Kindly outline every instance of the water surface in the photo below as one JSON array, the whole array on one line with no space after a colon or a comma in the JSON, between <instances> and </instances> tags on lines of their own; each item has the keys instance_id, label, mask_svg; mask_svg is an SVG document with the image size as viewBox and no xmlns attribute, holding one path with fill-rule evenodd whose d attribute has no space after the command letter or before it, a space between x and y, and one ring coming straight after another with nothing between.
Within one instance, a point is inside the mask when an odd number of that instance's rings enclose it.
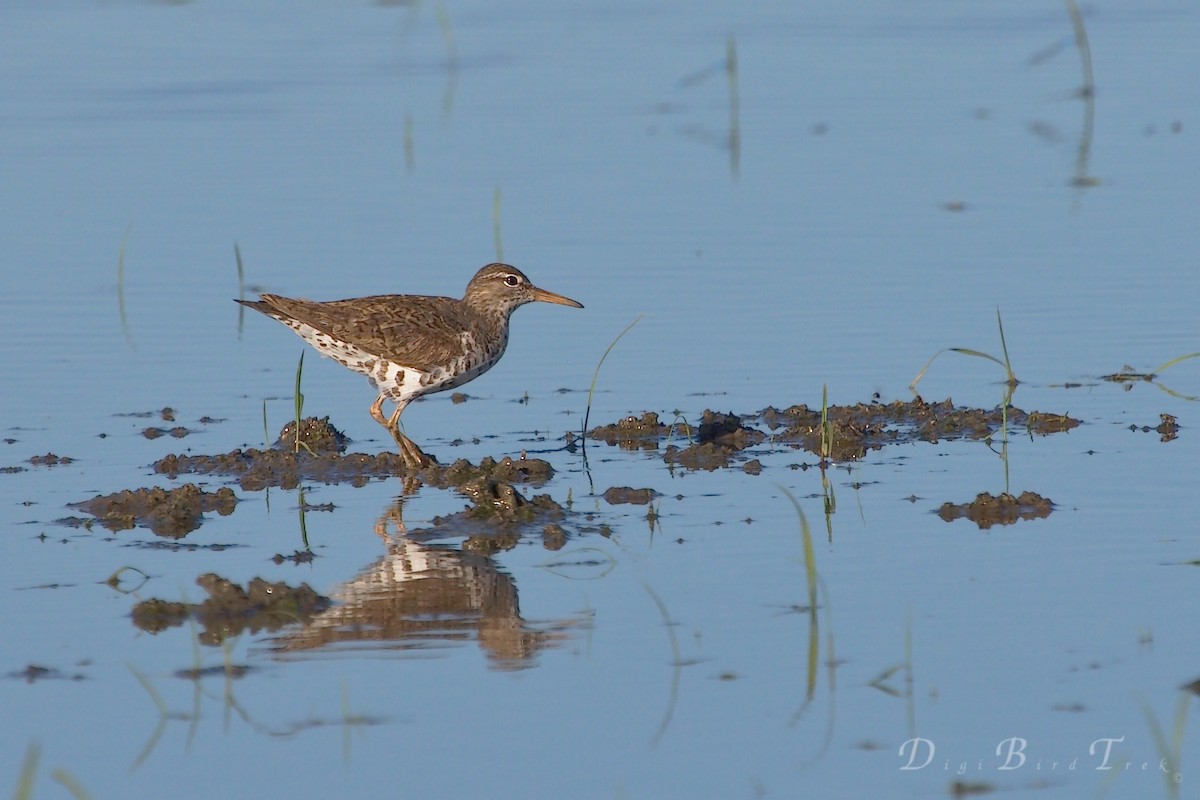
<instances>
[{"instance_id":1,"label":"water surface","mask_svg":"<svg viewBox=\"0 0 1200 800\"><path fill-rule=\"evenodd\" d=\"M64 769L95 797L166 793L323 796L353 792L451 797L944 796L960 782L1013 797L1187 797L1195 705L1183 708L1182 764L1158 771L1186 685L1200 676L1200 644L1185 601L1196 592L1194 361L1132 389L1097 379L1126 365L1143 372L1197 348L1194 202L1197 10L1185 3L1100 3L1083 9L1096 83L1090 120L1071 17L1062 4L759 4L751 8L476 3L415 5L10 4L0 56L3 291L3 467L4 566L0 700L14 722L0 740L0 785L14 786L28 747L40 746L34 797L58 792L51 770ZM517 313L507 356L456 405L438 395L405 412L407 431L442 460L537 453L558 471L542 492L569 509L562 549L527 528L513 549L482 557L457 538L418 535L467 502L454 492L426 487L402 502L408 537L379 538L404 490L399 480L305 488L304 502L334 506L302 515L298 491L241 491L237 510L172 543L141 527L114 533L58 525L72 503L127 488L179 485L148 468L161 455L260 446L290 415L300 341L271 321L238 315L235 244L243 257L243 289L326 299L386 292L458 294L479 265L500 258L588 308L531 307ZM1000 354L997 307L1018 378L1015 405L1080 418L1070 433L995 441L895 445L826 472L836 511L813 454L768 442L752 450L763 472L669 470L660 457L591 443L586 456L555 449L563 432L580 428L595 365L618 332L644 316L603 362L590 423L651 411L696 423L705 408L751 414L771 405L898 399L933 353L954 345ZM232 581L302 582L350 606L362 586L436 578L468 611L391 640L282 651L303 629L249 632L215 648L186 625L151 636L129 620L141 599L203 600L196 576L212 572ZM330 416L367 453L390 446L365 411L374 395L362 379L310 354L302 375L306 412ZM942 354L919 385L922 396L990 409L1003 400L1002 371L985 360ZM938 507L1004 491L1035 491L1056 503L1050 517L989 529L937 517ZM799 499L815 535L820 609L811 616L799 522L783 488ZM655 489L654 512L600 498L612 486ZM103 582L123 566L149 576L126 595ZM1180 420L1179 438L1164 443L1152 430L1165 412ZM195 433L147 440L142 429L178 424ZM58 467L27 463L49 452L76 459ZM275 563L305 546L316 559Z\"/></svg>"}]
</instances>

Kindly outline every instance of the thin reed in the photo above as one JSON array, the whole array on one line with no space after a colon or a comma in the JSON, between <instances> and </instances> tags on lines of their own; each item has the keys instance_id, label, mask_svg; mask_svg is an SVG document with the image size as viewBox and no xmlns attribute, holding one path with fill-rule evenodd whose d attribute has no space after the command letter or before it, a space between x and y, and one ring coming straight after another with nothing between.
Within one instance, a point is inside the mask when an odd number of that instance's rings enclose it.
<instances>
[{"instance_id":1,"label":"thin reed","mask_svg":"<svg viewBox=\"0 0 1200 800\"><path fill-rule=\"evenodd\" d=\"M910 389L915 395L917 391L917 385L924 376L936 358L946 352L955 352L965 355L987 359L1003 367L1006 373L1006 382L1010 388L1015 388L1019 383L1012 369L999 308L997 308L996 315L1003 356L1003 360L985 352L968 348L958 347L945 348L935 353L919 372L910 385Z\"/></svg>"},{"instance_id":2,"label":"thin reed","mask_svg":"<svg viewBox=\"0 0 1200 800\"><path fill-rule=\"evenodd\" d=\"M608 346L600 358L595 368L588 394L587 404L583 421L582 434L586 442L586 437L595 389L601 367L609 354L620 340L643 318L644 314L639 316L617 335Z\"/></svg>"}]
</instances>

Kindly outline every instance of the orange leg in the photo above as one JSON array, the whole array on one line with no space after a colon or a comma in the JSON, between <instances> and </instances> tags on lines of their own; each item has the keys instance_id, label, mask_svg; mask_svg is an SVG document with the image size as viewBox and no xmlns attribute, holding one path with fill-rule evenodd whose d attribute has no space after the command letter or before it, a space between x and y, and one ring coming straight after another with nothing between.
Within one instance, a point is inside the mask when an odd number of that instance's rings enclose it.
<instances>
[{"instance_id":1,"label":"orange leg","mask_svg":"<svg viewBox=\"0 0 1200 800\"><path fill-rule=\"evenodd\" d=\"M378 423L388 428L388 422L382 414L382 404L386 396L381 392L370 408L370 414Z\"/></svg>"},{"instance_id":2,"label":"orange leg","mask_svg":"<svg viewBox=\"0 0 1200 800\"><path fill-rule=\"evenodd\" d=\"M420 468L428 466L435 461L423 452L419 447L399 430L399 418L407 403L397 403L396 408L389 419L385 420L382 414L382 403L385 396L381 394L370 408L371 415L388 430L399 447L401 455L408 465Z\"/></svg>"}]
</instances>

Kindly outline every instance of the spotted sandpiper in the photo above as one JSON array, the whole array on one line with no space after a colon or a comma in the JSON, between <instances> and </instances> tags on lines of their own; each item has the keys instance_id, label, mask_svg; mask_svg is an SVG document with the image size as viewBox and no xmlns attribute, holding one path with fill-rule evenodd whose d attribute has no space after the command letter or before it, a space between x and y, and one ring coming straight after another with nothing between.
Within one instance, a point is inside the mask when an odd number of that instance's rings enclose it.
<instances>
[{"instance_id":1,"label":"spotted sandpiper","mask_svg":"<svg viewBox=\"0 0 1200 800\"><path fill-rule=\"evenodd\" d=\"M469 282L462 300L439 296L383 295L324 302L262 294L260 301L236 300L285 324L322 354L369 378L380 393L370 408L371 416L391 433L408 465L426 467L432 460L399 429L399 417L408 404L420 396L457 387L479 376L497 363L507 347L510 315L518 306L537 301L583 308L578 301L535 287L521 271L507 264L493 263L481 268ZM381 406L386 398L396 404L390 418L384 418Z\"/></svg>"}]
</instances>

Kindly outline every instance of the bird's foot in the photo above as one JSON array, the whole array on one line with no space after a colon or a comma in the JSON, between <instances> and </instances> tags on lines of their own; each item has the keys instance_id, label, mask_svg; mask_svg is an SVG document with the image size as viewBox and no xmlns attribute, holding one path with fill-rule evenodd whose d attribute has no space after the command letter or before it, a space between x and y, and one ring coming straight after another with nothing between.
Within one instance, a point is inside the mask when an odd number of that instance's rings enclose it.
<instances>
[{"instance_id":1,"label":"bird's foot","mask_svg":"<svg viewBox=\"0 0 1200 800\"><path fill-rule=\"evenodd\" d=\"M422 469L437 465L437 460L426 454L409 438L394 428L392 434L400 450L400 454L409 468Z\"/></svg>"}]
</instances>

